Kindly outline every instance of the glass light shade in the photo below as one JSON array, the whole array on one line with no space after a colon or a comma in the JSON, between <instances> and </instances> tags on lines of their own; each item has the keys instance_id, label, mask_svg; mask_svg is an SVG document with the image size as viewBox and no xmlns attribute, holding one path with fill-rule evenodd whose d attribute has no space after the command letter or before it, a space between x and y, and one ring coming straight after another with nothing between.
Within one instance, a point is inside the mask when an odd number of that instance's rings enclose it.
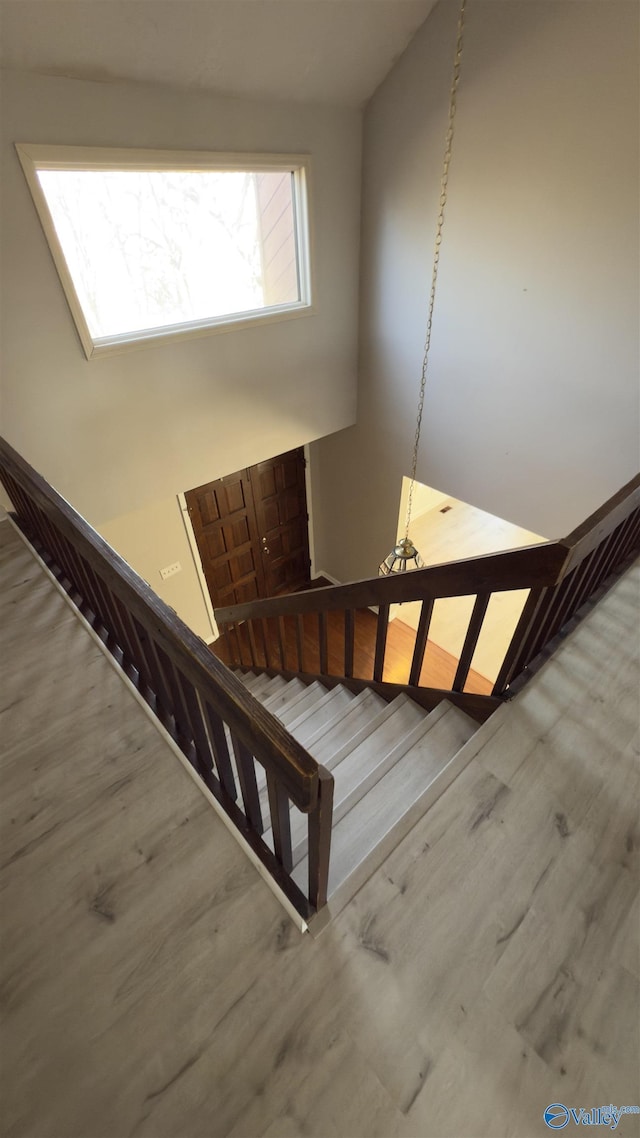
<instances>
[{"instance_id":1,"label":"glass light shade","mask_svg":"<svg viewBox=\"0 0 640 1138\"><path fill-rule=\"evenodd\" d=\"M380 565L378 571L380 576L402 573L424 567L424 562L409 537L402 538L391 552Z\"/></svg>"}]
</instances>

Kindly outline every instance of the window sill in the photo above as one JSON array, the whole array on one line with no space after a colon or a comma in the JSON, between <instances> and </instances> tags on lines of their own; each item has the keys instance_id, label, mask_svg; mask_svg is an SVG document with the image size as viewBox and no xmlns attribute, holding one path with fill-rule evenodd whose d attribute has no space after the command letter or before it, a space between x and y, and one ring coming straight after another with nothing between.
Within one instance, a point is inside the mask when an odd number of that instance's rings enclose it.
<instances>
[{"instance_id":1,"label":"window sill","mask_svg":"<svg viewBox=\"0 0 640 1138\"><path fill-rule=\"evenodd\" d=\"M145 330L97 340L83 346L88 360L155 347L161 344L176 342L236 331L244 331L254 328L308 316L315 316L317 308L312 304L302 303L295 306L289 306L257 313L239 315L212 320Z\"/></svg>"}]
</instances>

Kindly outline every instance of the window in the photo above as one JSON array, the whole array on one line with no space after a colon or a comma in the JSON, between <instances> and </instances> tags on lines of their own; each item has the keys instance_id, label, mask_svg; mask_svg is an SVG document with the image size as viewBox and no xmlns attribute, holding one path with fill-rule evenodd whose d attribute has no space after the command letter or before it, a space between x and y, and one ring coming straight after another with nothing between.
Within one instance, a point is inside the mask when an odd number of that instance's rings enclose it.
<instances>
[{"instance_id":1,"label":"window","mask_svg":"<svg viewBox=\"0 0 640 1138\"><path fill-rule=\"evenodd\" d=\"M192 335L309 313L311 302L307 208L308 158L288 156L224 155L204 153L110 150L17 144L17 150L87 357L153 342L160 337Z\"/></svg>"}]
</instances>

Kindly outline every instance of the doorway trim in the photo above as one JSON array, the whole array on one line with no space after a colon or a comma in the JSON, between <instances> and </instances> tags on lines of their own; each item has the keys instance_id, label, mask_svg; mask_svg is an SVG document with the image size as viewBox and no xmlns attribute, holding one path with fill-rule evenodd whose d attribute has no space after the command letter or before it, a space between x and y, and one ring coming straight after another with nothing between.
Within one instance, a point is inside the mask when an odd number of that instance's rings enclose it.
<instances>
[{"instance_id":1,"label":"doorway trim","mask_svg":"<svg viewBox=\"0 0 640 1138\"><path fill-rule=\"evenodd\" d=\"M216 641L220 635L215 619L214 610L209 590L203 570L196 538L186 502L185 492L181 491L176 495L193 561L194 566L211 629L211 636L204 639L210 645ZM310 444L302 444L305 461L305 487L307 503L308 521L308 537L311 581L317 576L315 561L312 480Z\"/></svg>"},{"instance_id":2,"label":"doorway trim","mask_svg":"<svg viewBox=\"0 0 640 1138\"><path fill-rule=\"evenodd\" d=\"M184 491L177 494L178 505L181 513L195 569L211 628L211 636L206 638L205 642L210 645L219 638L219 632L215 619L213 606L204 574L195 535L188 510Z\"/></svg>"},{"instance_id":3,"label":"doorway trim","mask_svg":"<svg viewBox=\"0 0 640 1138\"><path fill-rule=\"evenodd\" d=\"M311 463L310 449L309 444L304 444L303 449L305 461L305 484L307 504L308 522L308 537L310 568L310 577L312 581L317 576L315 558L313 506Z\"/></svg>"}]
</instances>

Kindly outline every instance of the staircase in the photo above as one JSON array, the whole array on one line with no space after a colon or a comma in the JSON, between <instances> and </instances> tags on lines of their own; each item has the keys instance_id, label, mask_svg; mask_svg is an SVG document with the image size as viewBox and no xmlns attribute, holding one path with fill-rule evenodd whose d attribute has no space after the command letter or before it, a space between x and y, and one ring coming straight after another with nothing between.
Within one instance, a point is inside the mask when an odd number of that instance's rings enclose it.
<instances>
[{"instance_id":1,"label":"staircase","mask_svg":"<svg viewBox=\"0 0 640 1138\"><path fill-rule=\"evenodd\" d=\"M474 756L476 727L514 696L640 551L640 474L562 540L400 574L240 603L215 612L228 649L228 668L209 649L89 525L10 445L0 438L0 478L14 506L13 519L191 771L205 793L288 908L307 928L337 912ZM493 594L525 589L528 597L490 696L468 690L469 673ZM433 687L426 651L434 605L456 595L475 598L451 689ZM401 683L386 666L387 634L391 605L419 600L421 608L411 660ZM377 609L374 656L363 662L358 625L359 612Z\"/></svg>"},{"instance_id":2,"label":"staircase","mask_svg":"<svg viewBox=\"0 0 640 1138\"><path fill-rule=\"evenodd\" d=\"M317 680L307 686L300 680L239 671L235 672L254 697L279 720L312 757L330 771L335 779L331 862L327 895L333 911L345 904L375 868L390 845L397 843L454 777L453 760L478 727L478 723L445 699L429 713L403 693L388 703L371 689L355 694L340 684L329 689ZM294 809L290 810L294 881L303 886L308 877L306 817ZM266 774L257 776L263 814L268 817ZM274 839L269 829L263 838L272 849Z\"/></svg>"}]
</instances>

